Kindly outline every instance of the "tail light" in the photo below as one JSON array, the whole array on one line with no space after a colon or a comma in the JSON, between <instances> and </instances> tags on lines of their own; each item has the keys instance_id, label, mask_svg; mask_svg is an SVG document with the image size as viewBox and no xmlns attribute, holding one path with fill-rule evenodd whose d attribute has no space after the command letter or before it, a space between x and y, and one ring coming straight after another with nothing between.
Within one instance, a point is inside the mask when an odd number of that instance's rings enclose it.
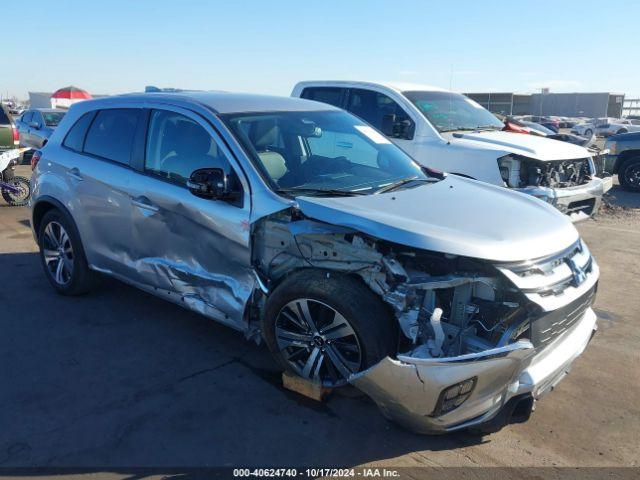
<instances>
[{"instance_id":1,"label":"tail light","mask_svg":"<svg viewBox=\"0 0 640 480\"><path fill-rule=\"evenodd\" d=\"M12 130L13 142L15 146L19 145L19 134L18 129L14 126L12 126Z\"/></svg>"},{"instance_id":2,"label":"tail light","mask_svg":"<svg viewBox=\"0 0 640 480\"><path fill-rule=\"evenodd\" d=\"M31 158L31 168L33 171L36 167L41 158L42 154L41 151L38 150L34 152Z\"/></svg>"}]
</instances>

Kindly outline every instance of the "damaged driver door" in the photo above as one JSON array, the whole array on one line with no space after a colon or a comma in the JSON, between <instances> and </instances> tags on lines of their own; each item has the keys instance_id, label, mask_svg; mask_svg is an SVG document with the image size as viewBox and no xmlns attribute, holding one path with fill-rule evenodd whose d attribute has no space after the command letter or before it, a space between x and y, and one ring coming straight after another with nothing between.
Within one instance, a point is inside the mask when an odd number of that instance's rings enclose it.
<instances>
[{"instance_id":1,"label":"damaged driver door","mask_svg":"<svg viewBox=\"0 0 640 480\"><path fill-rule=\"evenodd\" d=\"M133 235L137 281L155 293L207 316L242 330L244 308L254 282L250 264L249 233L250 198L237 173L232 155L221 142L212 127L199 116L192 112L175 107L165 107L146 111L146 138L140 138L137 150L137 167L133 175L130 191L132 205ZM204 168L220 168L227 174L235 194L228 199L211 199L194 195L186 186L193 171Z\"/></svg>"}]
</instances>

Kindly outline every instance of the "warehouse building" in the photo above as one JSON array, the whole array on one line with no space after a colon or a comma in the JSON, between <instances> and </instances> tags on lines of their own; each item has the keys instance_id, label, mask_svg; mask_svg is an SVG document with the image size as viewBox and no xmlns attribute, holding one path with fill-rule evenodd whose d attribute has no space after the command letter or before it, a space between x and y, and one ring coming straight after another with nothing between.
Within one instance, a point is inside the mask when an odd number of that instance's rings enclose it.
<instances>
[{"instance_id":1,"label":"warehouse building","mask_svg":"<svg viewBox=\"0 0 640 480\"><path fill-rule=\"evenodd\" d=\"M501 92L499 93L465 93L465 95L474 100L492 112L504 115L527 115L550 116L583 117L611 117L620 118L623 112L624 94L604 93L552 93L520 94L509 92Z\"/></svg>"}]
</instances>

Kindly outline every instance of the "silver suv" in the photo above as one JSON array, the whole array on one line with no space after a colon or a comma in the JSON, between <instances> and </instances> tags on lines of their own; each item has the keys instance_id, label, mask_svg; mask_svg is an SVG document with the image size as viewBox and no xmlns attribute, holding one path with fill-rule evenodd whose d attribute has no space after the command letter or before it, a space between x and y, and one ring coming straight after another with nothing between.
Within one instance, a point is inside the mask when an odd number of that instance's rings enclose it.
<instances>
[{"instance_id":1,"label":"silver suv","mask_svg":"<svg viewBox=\"0 0 640 480\"><path fill-rule=\"evenodd\" d=\"M351 383L372 397L386 415L419 432L451 431L469 427L491 429L528 418L535 400L553 387L585 347L596 327L596 317L591 308L599 275L597 265L569 220L555 209L528 195L423 168L378 132L350 114L328 105L300 99L220 93L159 92L120 96L74 104L43 150L34 155L32 224L47 279L58 292L72 296L89 291L95 272L107 274L244 332L248 339L264 340L282 369L330 387Z\"/></svg>"}]
</instances>

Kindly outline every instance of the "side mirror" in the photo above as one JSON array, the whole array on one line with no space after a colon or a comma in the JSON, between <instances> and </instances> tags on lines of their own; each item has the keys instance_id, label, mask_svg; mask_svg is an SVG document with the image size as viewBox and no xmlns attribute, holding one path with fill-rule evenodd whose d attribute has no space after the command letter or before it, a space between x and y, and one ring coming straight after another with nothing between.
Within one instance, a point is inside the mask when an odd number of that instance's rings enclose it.
<instances>
[{"instance_id":1,"label":"side mirror","mask_svg":"<svg viewBox=\"0 0 640 480\"><path fill-rule=\"evenodd\" d=\"M29 125L30 127L35 129L38 130L40 129L40 124L37 122L30 122Z\"/></svg>"},{"instance_id":2,"label":"side mirror","mask_svg":"<svg viewBox=\"0 0 640 480\"><path fill-rule=\"evenodd\" d=\"M192 194L204 198L218 199L228 197L230 193L228 186L228 177L221 168L206 168L196 170L192 173L186 185Z\"/></svg>"},{"instance_id":3,"label":"side mirror","mask_svg":"<svg viewBox=\"0 0 640 480\"><path fill-rule=\"evenodd\" d=\"M408 119L398 121L395 114L385 114L382 119L382 125L381 130L384 135L391 138L407 139L409 140L413 138L414 130L414 124Z\"/></svg>"}]
</instances>

